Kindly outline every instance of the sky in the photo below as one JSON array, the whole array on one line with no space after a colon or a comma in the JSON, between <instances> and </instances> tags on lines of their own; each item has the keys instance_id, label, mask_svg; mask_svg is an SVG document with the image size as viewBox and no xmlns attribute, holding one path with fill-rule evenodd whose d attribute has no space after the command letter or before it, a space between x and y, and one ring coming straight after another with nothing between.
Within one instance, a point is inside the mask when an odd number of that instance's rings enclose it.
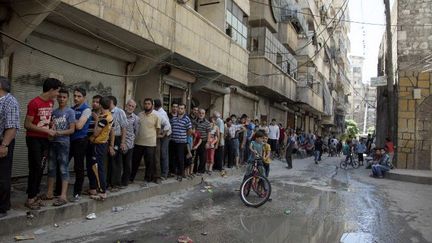
<instances>
[{"instance_id":1,"label":"sky","mask_svg":"<svg viewBox=\"0 0 432 243\"><path fill-rule=\"evenodd\" d=\"M365 57L363 68L363 82L369 82L370 78L377 76L377 65L379 46L385 30L385 26L380 26L363 24L351 23L351 30L349 36L351 43L351 50L350 55L357 55ZM349 3L349 10L350 20L364 22L385 24L384 3L382 0L351 0ZM363 41L365 44L365 48L363 48ZM390 2L393 4L394 0ZM362 34L364 30L365 35Z\"/></svg>"}]
</instances>

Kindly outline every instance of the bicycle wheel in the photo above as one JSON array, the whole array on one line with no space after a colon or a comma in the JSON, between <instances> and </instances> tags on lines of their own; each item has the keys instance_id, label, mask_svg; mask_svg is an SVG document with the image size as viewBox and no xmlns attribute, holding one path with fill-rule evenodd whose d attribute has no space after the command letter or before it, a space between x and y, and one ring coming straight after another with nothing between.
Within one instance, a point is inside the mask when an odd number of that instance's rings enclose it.
<instances>
[{"instance_id":1,"label":"bicycle wheel","mask_svg":"<svg viewBox=\"0 0 432 243\"><path fill-rule=\"evenodd\" d=\"M351 166L352 164L352 167L356 169L357 168L359 167L359 162L357 160L353 160Z\"/></svg>"},{"instance_id":2,"label":"bicycle wheel","mask_svg":"<svg viewBox=\"0 0 432 243\"><path fill-rule=\"evenodd\" d=\"M345 169L347 169L347 162L343 160L342 162L341 160L340 167L340 168Z\"/></svg>"},{"instance_id":3,"label":"bicycle wheel","mask_svg":"<svg viewBox=\"0 0 432 243\"><path fill-rule=\"evenodd\" d=\"M241 185L240 191L240 195L241 199L246 206L255 207L259 207L266 203L270 197L271 193L271 186L269 181L266 177L259 175L252 175L245 180Z\"/></svg>"}]
</instances>

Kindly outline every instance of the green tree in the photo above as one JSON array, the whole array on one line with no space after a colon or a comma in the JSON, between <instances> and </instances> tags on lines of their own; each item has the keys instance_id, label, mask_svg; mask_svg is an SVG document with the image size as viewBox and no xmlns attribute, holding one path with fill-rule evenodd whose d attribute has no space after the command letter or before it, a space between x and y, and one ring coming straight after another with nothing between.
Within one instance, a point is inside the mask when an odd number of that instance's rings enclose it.
<instances>
[{"instance_id":1,"label":"green tree","mask_svg":"<svg viewBox=\"0 0 432 243\"><path fill-rule=\"evenodd\" d=\"M346 135L347 137L356 138L359 133L359 128L358 130L357 123L353 120L347 120L345 121L346 131Z\"/></svg>"},{"instance_id":2,"label":"green tree","mask_svg":"<svg viewBox=\"0 0 432 243\"><path fill-rule=\"evenodd\" d=\"M375 132L375 127L369 127L368 130L368 134L374 134Z\"/></svg>"}]
</instances>

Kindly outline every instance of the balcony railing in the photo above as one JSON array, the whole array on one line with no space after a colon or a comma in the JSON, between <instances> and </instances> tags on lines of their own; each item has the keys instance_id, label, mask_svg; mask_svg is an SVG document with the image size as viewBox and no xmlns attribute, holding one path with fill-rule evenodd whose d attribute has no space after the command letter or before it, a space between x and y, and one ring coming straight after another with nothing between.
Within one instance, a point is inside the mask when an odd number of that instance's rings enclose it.
<instances>
[{"instance_id":1,"label":"balcony railing","mask_svg":"<svg viewBox=\"0 0 432 243\"><path fill-rule=\"evenodd\" d=\"M314 92L311 88L307 86L308 87L299 87L297 90L297 101L306 104L318 112L322 113L324 112L323 107L323 97Z\"/></svg>"},{"instance_id":2,"label":"balcony railing","mask_svg":"<svg viewBox=\"0 0 432 243\"><path fill-rule=\"evenodd\" d=\"M256 56L250 58L249 63L249 67L250 73L248 83L248 85L262 94L266 94L272 98L282 100L290 100L295 101L296 97L296 81L290 76L284 73L282 69L274 63L264 56ZM270 76L260 76L263 74L270 74L268 73L275 74ZM278 76L277 73L281 73Z\"/></svg>"}]
</instances>

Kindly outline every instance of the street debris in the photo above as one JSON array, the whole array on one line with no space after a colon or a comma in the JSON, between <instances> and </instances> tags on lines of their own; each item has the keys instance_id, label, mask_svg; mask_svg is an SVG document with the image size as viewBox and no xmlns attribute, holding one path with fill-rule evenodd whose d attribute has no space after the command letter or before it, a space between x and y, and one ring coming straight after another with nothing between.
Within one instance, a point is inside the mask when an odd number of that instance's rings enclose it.
<instances>
[{"instance_id":1,"label":"street debris","mask_svg":"<svg viewBox=\"0 0 432 243\"><path fill-rule=\"evenodd\" d=\"M212 186L207 185L203 187L205 188L203 189L199 190L202 192L204 192L213 193Z\"/></svg>"},{"instance_id":2,"label":"street debris","mask_svg":"<svg viewBox=\"0 0 432 243\"><path fill-rule=\"evenodd\" d=\"M48 232L42 229L39 229L35 231L34 232L35 235L40 235L45 233Z\"/></svg>"},{"instance_id":3,"label":"street debris","mask_svg":"<svg viewBox=\"0 0 432 243\"><path fill-rule=\"evenodd\" d=\"M178 238L177 242L180 243L194 243L192 242L194 241L187 236L183 235L179 237Z\"/></svg>"},{"instance_id":4,"label":"street debris","mask_svg":"<svg viewBox=\"0 0 432 243\"><path fill-rule=\"evenodd\" d=\"M26 211L26 217L29 219L33 219L34 218L34 214L32 212L28 211L27 213Z\"/></svg>"},{"instance_id":5,"label":"street debris","mask_svg":"<svg viewBox=\"0 0 432 243\"><path fill-rule=\"evenodd\" d=\"M289 215L291 212L291 210L289 209L287 209L283 212L287 215Z\"/></svg>"},{"instance_id":6,"label":"street debris","mask_svg":"<svg viewBox=\"0 0 432 243\"><path fill-rule=\"evenodd\" d=\"M94 213L92 213L88 215L87 214L86 219L91 220L96 219L96 214Z\"/></svg>"},{"instance_id":7,"label":"street debris","mask_svg":"<svg viewBox=\"0 0 432 243\"><path fill-rule=\"evenodd\" d=\"M202 232L201 235L206 236L209 234L206 232Z\"/></svg>"},{"instance_id":8,"label":"street debris","mask_svg":"<svg viewBox=\"0 0 432 243\"><path fill-rule=\"evenodd\" d=\"M35 237L31 235L18 235L14 237L15 241L19 241L30 240L35 240Z\"/></svg>"},{"instance_id":9,"label":"street debris","mask_svg":"<svg viewBox=\"0 0 432 243\"><path fill-rule=\"evenodd\" d=\"M58 227L60 226L56 223L55 222L54 227L58 228L56 227Z\"/></svg>"},{"instance_id":10,"label":"street debris","mask_svg":"<svg viewBox=\"0 0 432 243\"><path fill-rule=\"evenodd\" d=\"M119 206L116 206L112 207L112 212L115 212L113 213L118 212L125 210L124 209L124 208Z\"/></svg>"}]
</instances>

